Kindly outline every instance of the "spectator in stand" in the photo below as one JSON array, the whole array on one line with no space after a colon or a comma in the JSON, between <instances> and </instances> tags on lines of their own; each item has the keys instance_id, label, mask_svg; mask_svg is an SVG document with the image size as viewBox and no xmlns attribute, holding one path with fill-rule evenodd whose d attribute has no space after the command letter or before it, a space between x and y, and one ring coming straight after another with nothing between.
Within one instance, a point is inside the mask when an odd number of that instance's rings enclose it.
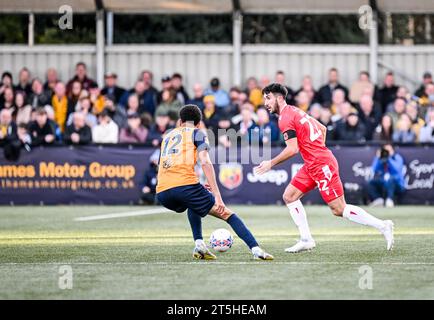
<instances>
[{"instance_id":1,"label":"spectator in stand","mask_svg":"<svg viewBox=\"0 0 434 320\"><path fill-rule=\"evenodd\" d=\"M249 97L249 101L253 104L256 110L258 106L262 104L263 100L262 95L262 91L258 84L257 78L253 77L249 77L247 81L247 86L246 91Z\"/></svg>"},{"instance_id":2,"label":"spectator in stand","mask_svg":"<svg viewBox=\"0 0 434 320\"><path fill-rule=\"evenodd\" d=\"M0 146L3 147L13 141L17 139L17 128L16 124L13 120L12 114L11 110L6 109L2 109L0 112Z\"/></svg>"},{"instance_id":3,"label":"spectator in stand","mask_svg":"<svg viewBox=\"0 0 434 320\"><path fill-rule=\"evenodd\" d=\"M64 135L64 140L66 144L83 145L88 144L92 142L92 131L90 127L86 125L85 120L85 115L80 112L74 112L73 119L73 123L66 128Z\"/></svg>"},{"instance_id":4,"label":"spectator in stand","mask_svg":"<svg viewBox=\"0 0 434 320\"><path fill-rule=\"evenodd\" d=\"M392 112L388 113L391 117L393 121L392 121L394 125L394 129L396 129L398 120L401 114L405 113L406 103L406 101L402 98L396 98L394 102L394 108Z\"/></svg>"},{"instance_id":5,"label":"spectator in stand","mask_svg":"<svg viewBox=\"0 0 434 320\"><path fill-rule=\"evenodd\" d=\"M411 102L407 103L405 111L407 115L409 115L410 119L412 123L411 130L415 133L417 142L419 140L419 136L421 128L425 125L425 121L421 118L420 119L419 114L417 102L413 101L409 101Z\"/></svg>"},{"instance_id":6,"label":"spectator in stand","mask_svg":"<svg viewBox=\"0 0 434 320\"><path fill-rule=\"evenodd\" d=\"M341 89L337 89L333 91L332 98L332 104L326 105L322 105L323 107L330 108L332 114L335 115L337 114L337 118L339 118L339 109L340 111L342 105L346 103L347 101L345 97L345 91Z\"/></svg>"},{"instance_id":7,"label":"spectator in stand","mask_svg":"<svg viewBox=\"0 0 434 320\"><path fill-rule=\"evenodd\" d=\"M402 113L399 117L397 124L396 129L393 134L392 139L393 142L398 143L412 143L416 142L416 135L414 131L412 129L412 123L411 119L409 115L405 113Z\"/></svg>"},{"instance_id":8,"label":"spectator in stand","mask_svg":"<svg viewBox=\"0 0 434 320\"><path fill-rule=\"evenodd\" d=\"M31 78L30 71L25 67L20 70L19 75L19 81L17 85L15 86L15 90L13 91L20 91L24 92L26 97L30 96L31 92L32 92L31 85Z\"/></svg>"},{"instance_id":9,"label":"spectator in stand","mask_svg":"<svg viewBox=\"0 0 434 320\"><path fill-rule=\"evenodd\" d=\"M297 107L305 112L307 112L310 106L311 106L311 101L312 103L310 96L307 92L303 91L300 91L295 98L296 103L295 104Z\"/></svg>"},{"instance_id":10,"label":"spectator in stand","mask_svg":"<svg viewBox=\"0 0 434 320\"><path fill-rule=\"evenodd\" d=\"M108 110L104 109L97 117L98 121L98 124L92 128L92 141L95 143L110 143L114 144L119 142L119 128L115 122L110 118Z\"/></svg>"},{"instance_id":11,"label":"spectator in stand","mask_svg":"<svg viewBox=\"0 0 434 320\"><path fill-rule=\"evenodd\" d=\"M152 205L156 203L156 197L155 199L157 180L158 165L160 154L160 150L156 149L153 153L150 158L149 168L145 173L143 182L141 186L142 188L141 200L146 204Z\"/></svg>"},{"instance_id":12,"label":"spectator in stand","mask_svg":"<svg viewBox=\"0 0 434 320\"><path fill-rule=\"evenodd\" d=\"M352 111L346 118L342 119L343 121L339 122L336 127L336 131L335 138L337 140L343 141L362 142L366 141L365 137L366 131L364 124L360 121L358 116L356 112Z\"/></svg>"},{"instance_id":13,"label":"spectator in stand","mask_svg":"<svg viewBox=\"0 0 434 320\"><path fill-rule=\"evenodd\" d=\"M71 110L75 111L76 110L76 106L81 95L82 91L82 87L81 82L77 81L74 81L71 86L71 89L69 93L68 94L68 102L70 105Z\"/></svg>"},{"instance_id":14,"label":"spectator in stand","mask_svg":"<svg viewBox=\"0 0 434 320\"><path fill-rule=\"evenodd\" d=\"M205 106L203 101L204 97L203 91L204 92L202 85L199 83L195 83L193 86L193 91L194 95L192 99L188 100L187 104L192 104L196 105L203 111Z\"/></svg>"},{"instance_id":15,"label":"spectator in stand","mask_svg":"<svg viewBox=\"0 0 434 320\"><path fill-rule=\"evenodd\" d=\"M385 77L384 79L384 83L383 87L379 90L379 95L380 103L382 107L382 113L386 113L387 105L395 100L398 88L398 87L395 83L394 76L393 72L388 72Z\"/></svg>"},{"instance_id":16,"label":"spectator in stand","mask_svg":"<svg viewBox=\"0 0 434 320\"><path fill-rule=\"evenodd\" d=\"M14 102L14 92L12 87L7 86L4 90L3 92L3 96L2 103L0 106L0 110L6 108L4 109L9 109L13 108Z\"/></svg>"},{"instance_id":17,"label":"spectator in stand","mask_svg":"<svg viewBox=\"0 0 434 320\"><path fill-rule=\"evenodd\" d=\"M259 145L265 145L279 141L279 130L276 124L270 121L269 112L263 107L259 107L256 113L258 117L257 126L253 129L256 136L258 136L259 141Z\"/></svg>"},{"instance_id":18,"label":"spectator in stand","mask_svg":"<svg viewBox=\"0 0 434 320\"><path fill-rule=\"evenodd\" d=\"M2 109L5 101L4 97L4 93L7 88L12 88L13 90L12 74L9 72L4 72L2 75L1 81L0 84L0 110Z\"/></svg>"},{"instance_id":19,"label":"spectator in stand","mask_svg":"<svg viewBox=\"0 0 434 320\"><path fill-rule=\"evenodd\" d=\"M425 126L421 128L419 137L419 141L422 143L434 143L434 108L428 112L428 120Z\"/></svg>"},{"instance_id":20,"label":"spectator in stand","mask_svg":"<svg viewBox=\"0 0 434 320\"><path fill-rule=\"evenodd\" d=\"M35 121L32 121L29 125L29 132L32 138L32 145L35 146L49 144L53 144L55 140L56 134L56 126L54 121L48 119L47 112L44 107L39 107L35 113Z\"/></svg>"},{"instance_id":21,"label":"spectator in stand","mask_svg":"<svg viewBox=\"0 0 434 320\"><path fill-rule=\"evenodd\" d=\"M253 105L249 102L246 102L239 106L239 110L238 113L234 116L233 116L231 120L233 124L237 126L241 122L243 118L241 114L243 109L247 108L248 109L250 110L253 121L256 122L258 121L258 117L255 111L255 109Z\"/></svg>"},{"instance_id":22,"label":"spectator in stand","mask_svg":"<svg viewBox=\"0 0 434 320\"><path fill-rule=\"evenodd\" d=\"M426 87L429 84L433 84L433 81L432 74L428 71L423 74L423 78L421 86L415 91L415 96L421 97L424 96Z\"/></svg>"},{"instance_id":23,"label":"spectator in stand","mask_svg":"<svg viewBox=\"0 0 434 320\"><path fill-rule=\"evenodd\" d=\"M295 95L293 90L288 86L287 87L285 74L282 70L278 70L275 75L275 82L285 86L288 91L288 93L285 99L287 104L294 105L295 103Z\"/></svg>"},{"instance_id":24,"label":"spectator in stand","mask_svg":"<svg viewBox=\"0 0 434 320\"><path fill-rule=\"evenodd\" d=\"M427 114L428 109L433 108L434 108L434 84L430 83L429 83L425 85L425 91L424 93L419 100L420 110L420 117L425 118Z\"/></svg>"},{"instance_id":25,"label":"spectator in stand","mask_svg":"<svg viewBox=\"0 0 434 320\"><path fill-rule=\"evenodd\" d=\"M354 104L360 103L360 99L363 94L364 90L367 88L374 92L374 86L370 80L369 72L365 71L361 71L359 75L359 79L355 82L353 84L351 87L349 94L349 100Z\"/></svg>"},{"instance_id":26,"label":"spectator in stand","mask_svg":"<svg viewBox=\"0 0 434 320\"><path fill-rule=\"evenodd\" d=\"M335 140L335 125L332 121L332 116L331 112L329 108L321 108L321 112L319 120L319 122L323 124L327 129L327 131L326 136L327 140Z\"/></svg>"},{"instance_id":27,"label":"spectator in stand","mask_svg":"<svg viewBox=\"0 0 434 320\"><path fill-rule=\"evenodd\" d=\"M16 123L22 123L27 124L30 122L32 109L31 105L27 104L26 105L25 93L21 91L18 91L15 96L15 102L14 107L15 115L14 115Z\"/></svg>"},{"instance_id":28,"label":"spectator in stand","mask_svg":"<svg viewBox=\"0 0 434 320\"><path fill-rule=\"evenodd\" d=\"M174 127L170 125L170 118L168 114L159 114L161 115L156 115L155 122L155 124L151 125L147 139L148 143L152 144L153 147L159 147L161 143L163 135L169 130L173 128Z\"/></svg>"},{"instance_id":29,"label":"spectator in stand","mask_svg":"<svg viewBox=\"0 0 434 320\"><path fill-rule=\"evenodd\" d=\"M18 138L20 142L20 148L21 146L25 147L28 151L30 151L30 147L32 144L32 140L31 136L28 131L27 125L23 123L18 123L17 134Z\"/></svg>"},{"instance_id":30,"label":"spectator in stand","mask_svg":"<svg viewBox=\"0 0 434 320\"><path fill-rule=\"evenodd\" d=\"M400 86L397 91L396 94L396 98L401 98L405 100L407 104L411 99L411 97L409 93L407 88L404 86ZM386 109L386 113L393 112L394 106L395 99L394 101L390 102L387 106Z\"/></svg>"},{"instance_id":31,"label":"spectator in stand","mask_svg":"<svg viewBox=\"0 0 434 320\"><path fill-rule=\"evenodd\" d=\"M227 108L226 109L226 113L232 117L236 115L239 111L241 101L240 100L241 90L237 87L232 87L229 92L230 102ZM247 96L244 92L242 94Z\"/></svg>"},{"instance_id":32,"label":"spectator in stand","mask_svg":"<svg viewBox=\"0 0 434 320\"><path fill-rule=\"evenodd\" d=\"M117 124L119 128L124 128L127 124L127 112L124 108L119 105L115 104L115 102L108 96L104 96L104 106L105 104L104 110L108 110L107 111L111 119ZM150 115L148 116L152 119Z\"/></svg>"},{"instance_id":33,"label":"spectator in stand","mask_svg":"<svg viewBox=\"0 0 434 320\"><path fill-rule=\"evenodd\" d=\"M89 90L90 88L97 87L97 83L92 79L88 77L86 64L83 62L79 62L76 64L75 75L73 78L69 80L66 86L66 90L68 94L72 89L72 85L75 81L79 81L81 83L83 91L84 90Z\"/></svg>"},{"instance_id":34,"label":"spectator in stand","mask_svg":"<svg viewBox=\"0 0 434 320\"><path fill-rule=\"evenodd\" d=\"M373 134L376 128L380 122L382 114L380 108L374 108L374 102L371 96L367 95L360 96L358 108L360 121L363 123L366 129L365 140L372 140Z\"/></svg>"},{"instance_id":35,"label":"spectator in stand","mask_svg":"<svg viewBox=\"0 0 434 320\"><path fill-rule=\"evenodd\" d=\"M157 108L155 112L156 117L157 116L163 114L168 114L172 121L176 122L178 120L179 112L179 111L182 106L181 102L176 98L176 93L175 89L167 89L163 91L162 96L162 102Z\"/></svg>"},{"instance_id":36,"label":"spectator in stand","mask_svg":"<svg viewBox=\"0 0 434 320\"><path fill-rule=\"evenodd\" d=\"M217 132L214 131L213 134L218 136L214 137L215 141L219 143L225 147L225 148L229 148L232 144L232 143L229 136L228 135L228 130L229 130L233 129L235 132L236 128L231 121L232 115L232 114L228 108L223 109L225 110L219 110L218 109L216 118L217 124ZM210 140L212 144L211 138L208 134L209 141ZM218 129L223 129L221 130Z\"/></svg>"},{"instance_id":37,"label":"spectator in stand","mask_svg":"<svg viewBox=\"0 0 434 320\"><path fill-rule=\"evenodd\" d=\"M153 75L151 71L146 70L141 73L141 79L143 82L143 93L139 94L140 100L140 113L147 112L153 117L156 109L157 103L158 90L153 86Z\"/></svg>"},{"instance_id":38,"label":"spectator in stand","mask_svg":"<svg viewBox=\"0 0 434 320\"><path fill-rule=\"evenodd\" d=\"M108 97L112 100L117 104L120 100L122 96L125 92L125 89L117 85L117 74L112 72L110 72L105 74L104 78L105 84L104 88L101 90L101 94Z\"/></svg>"},{"instance_id":39,"label":"spectator in stand","mask_svg":"<svg viewBox=\"0 0 434 320\"><path fill-rule=\"evenodd\" d=\"M89 90L89 97L92 104L92 112L96 115L97 115L103 111L105 107L105 99L103 95L102 96L101 91L96 85L95 87L91 87Z\"/></svg>"},{"instance_id":40,"label":"spectator in stand","mask_svg":"<svg viewBox=\"0 0 434 320\"><path fill-rule=\"evenodd\" d=\"M51 97L52 99L51 91L45 90L44 89L42 81L38 78L34 78L31 85L32 91L28 100L28 103L32 106L30 107L35 108L49 104L51 104Z\"/></svg>"},{"instance_id":41,"label":"spectator in stand","mask_svg":"<svg viewBox=\"0 0 434 320\"><path fill-rule=\"evenodd\" d=\"M348 90L346 87L339 83L339 76L337 68L330 68L328 76L328 83L322 86L318 91L317 96L317 100L321 105L325 107L329 107L332 103L333 92L338 89L340 89L344 92L344 96L345 100L348 100Z\"/></svg>"},{"instance_id":42,"label":"spectator in stand","mask_svg":"<svg viewBox=\"0 0 434 320\"><path fill-rule=\"evenodd\" d=\"M267 76L265 75L260 78L260 83L259 85L261 89L261 93L262 92L262 88L264 88L270 84L271 82L270 78Z\"/></svg>"},{"instance_id":43,"label":"spectator in stand","mask_svg":"<svg viewBox=\"0 0 434 320\"><path fill-rule=\"evenodd\" d=\"M176 99L181 102L182 105L186 104L186 102L190 99L188 94L185 89L182 82L183 80L182 75L178 73L174 73L172 76L171 81L172 88L175 90L176 94Z\"/></svg>"},{"instance_id":44,"label":"spectator in stand","mask_svg":"<svg viewBox=\"0 0 434 320\"><path fill-rule=\"evenodd\" d=\"M59 83L58 75L56 69L52 68L50 68L47 70L46 77L46 81L44 84L44 90L48 92L49 92L50 97L52 94L53 96L55 84L56 85L58 81Z\"/></svg>"},{"instance_id":45,"label":"spectator in stand","mask_svg":"<svg viewBox=\"0 0 434 320\"><path fill-rule=\"evenodd\" d=\"M215 104L215 97L211 95L208 95L204 97L204 103L205 107L203 111L203 121L207 129L211 130L214 134L216 138L217 137L219 114Z\"/></svg>"},{"instance_id":46,"label":"spectator in stand","mask_svg":"<svg viewBox=\"0 0 434 320\"><path fill-rule=\"evenodd\" d=\"M238 134L240 135L242 143L248 143L250 144L255 141L256 142L259 138L258 134L254 135L254 130L257 126L255 122L253 120L252 115L251 108L245 105L241 108L241 120L238 125Z\"/></svg>"},{"instance_id":47,"label":"spectator in stand","mask_svg":"<svg viewBox=\"0 0 434 320\"><path fill-rule=\"evenodd\" d=\"M85 117L85 122L91 129L95 126L96 126L98 122L96 116L90 112L91 106L91 102L89 98L85 96L85 97L80 98L80 99L77 104L76 111L83 113ZM73 117L74 113L71 113L68 117L66 125L69 126L73 123Z\"/></svg>"},{"instance_id":48,"label":"spectator in stand","mask_svg":"<svg viewBox=\"0 0 434 320\"><path fill-rule=\"evenodd\" d=\"M128 124L126 128L122 128L120 131L119 143L132 143L136 144L138 143L143 144L146 142L148 134L148 129L144 127L141 123L140 115L136 113L128 114Z\"/></svg>"},{"instance_id":49,"label":"spectator in stand","mask_svg":"<svg viewBox=\"0 0 434 320\"><path fill-rule=\"evenodd\" d=\"M204 93L205 96L210 95L214 96L215 102L215 106L218 108L223 108L227 107L230 103L229 95L228 94L225 90L221 89L220 88L220 80L217 78L213 78L210 82L210 88L206 89Z\"/></svg>"},{"instance_id":50,"label":"spectator in stand","mask_svg":"<svg viewBox=\"0 0 434 320\"><path fill-rule=\"evenodd\" d=\"M316 103L310 106L307 112L310 116L319 121L321 116L321 110L323 109L320 104Z\"/></svg>"},{"instance_id":51,"label":"spectator in stand","mask_svg":"<svg viewBox=\"0 0 434 320\"><path fill-rule=\"evenodd\" d=\"M161 84L162 90L158 92L157 99L157 105L161 104L162 102L162 95L164 90L168 90L172 88L172 81L170 76L166 75L161 79Z\"/></svg>"},{"instance_id":52,"label":"spectator in stand","mask_svg":"<svg viewBox=\"0 0 434 320\"><path fill-rule=\"evenodd\" d=\"M385 114L381 119L381 123L375 129L374 135L373 136L373 140L376 141L386 141L390 142L392 141L393 131L393 121L392 117L388 114Z\"/></svg>"},{"instance_id":53,"label":"spectator in stand","mask_svg":"<svg viewBox=\"0 0 434 320\"><path fill-rule=\"evenodd\" d=\"M53 107L55 116L54 120L59 127L62 133L65 129L65 123L70 113L74 112L74 106L68 100L66 93L66 89L64 83L58 82L54 89L54 94L52 98L51 106Z\"/></svg>"},{"instance_id":54,"label":"spectator in stand","mask_svg":"<svg viewBox=\"0 0 434 320\"><path fill-rule=\"evenodd\" d=\"M405 191L405 184L403 171L404 165L404 158L396 152L391 144L386 144L379 150L377 152L372 164L373 178L368 183L368 190L371 200L371 206L379 206L394 207L394 199ZM386 196L386 201L383 200Z\"/></svg>"}]
</instances>

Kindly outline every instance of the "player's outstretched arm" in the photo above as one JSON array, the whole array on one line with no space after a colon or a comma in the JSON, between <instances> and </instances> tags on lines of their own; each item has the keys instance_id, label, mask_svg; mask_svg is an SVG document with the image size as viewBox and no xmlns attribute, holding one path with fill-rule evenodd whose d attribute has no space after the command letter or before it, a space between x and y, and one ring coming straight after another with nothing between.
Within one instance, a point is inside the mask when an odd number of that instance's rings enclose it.
<instances>
[{"instance_id":1,"label":"player's outstretched arm","mask_svg":"<svg viewBox=\"0 0 434 320\"><path fill-rule=\"evenodd\" d=\"M297 138L295 137L285 141L286 145L285 149L275 157L273 159L261 162L262 163L258 166L254 168L255 172L255 173L260 175L263 174L268 171L274 166L287 160L299 152Z\"/></svg>"},{"instance_id":2,"label":"player's outstretched arm","mask_svg":"<svg viewBox=\"0 0 434 320\"><path fill-rule=\"evenodd\" d=\"M215 198L217 207L216 211L221 214L225 211L225 205L222 199L219 188L217 184L214 168L210 158L207 150L203 150L198 152L199 159L201 163L202 169L204 173L210 188Z\"/></svg>"}]
</instances>

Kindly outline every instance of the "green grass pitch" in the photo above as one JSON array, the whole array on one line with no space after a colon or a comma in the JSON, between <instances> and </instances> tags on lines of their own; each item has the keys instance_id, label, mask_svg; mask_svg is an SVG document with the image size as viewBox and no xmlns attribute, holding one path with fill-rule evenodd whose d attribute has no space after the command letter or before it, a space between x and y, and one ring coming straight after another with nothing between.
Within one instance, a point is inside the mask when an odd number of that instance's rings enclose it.
<instances>
[{"instance_id":1,"label":"green grass pitch","mask_svg":"<svg viewBox=\"0 0 434 320\"><path fill-rule=\"evenodd\" d=\"M295 242L298 234L285 206L232 206L250 228L262 246L275 256L275 261L254 261L243 242L235 236L234 246L227 252L218 254L218 261L193 261L191 255L193 244L186 214L163 213L151 215L91 221L74 221L78 217L149 209L138 207L77 206L57 206L51 207L23 206L19 207L0 207L0 299L434 299L434 208L425 206L405 206L392 209L377 208L368 210L382 219L393 219L395 223L395 250L386 252L384 238L372 228L357 225L346 220L334 217L326 206L306 206L309 222L318 246L314 251L296 254L286 254L283 249ZM359 268L366 265L372 268L372 289L361 289ZM208 216L203 222L205 240L215 228L224 227L230 229L224 222ZM63 289L59 286L60 268L64 265L70 266L72 289Z\"/></svg>"}]
</instances>

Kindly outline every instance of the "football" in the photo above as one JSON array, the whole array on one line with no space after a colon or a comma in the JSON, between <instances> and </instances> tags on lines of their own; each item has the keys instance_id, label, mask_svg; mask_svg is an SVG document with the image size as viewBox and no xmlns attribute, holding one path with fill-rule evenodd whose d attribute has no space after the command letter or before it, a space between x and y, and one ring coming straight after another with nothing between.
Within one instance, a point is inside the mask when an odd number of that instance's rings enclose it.
<instances>
[{"instance_id":1,"label":"football","mask_svg":"<svg viewBox=\"0 0 434 320\"><path fill-rule=\"evenodd\" d=\"M233 244L233 237L231 233L226 229L221 228L216 230L211 234L210 239L210 244L212 248L216 251L220 252L224 252L231 248Z\"/></svg>"}]
</instances>

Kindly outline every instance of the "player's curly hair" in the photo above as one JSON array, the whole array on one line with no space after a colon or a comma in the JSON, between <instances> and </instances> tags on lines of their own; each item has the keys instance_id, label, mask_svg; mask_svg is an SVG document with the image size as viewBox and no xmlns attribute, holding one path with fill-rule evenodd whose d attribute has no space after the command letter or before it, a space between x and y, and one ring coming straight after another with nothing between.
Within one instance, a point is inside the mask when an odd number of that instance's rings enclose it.
<instances>
[{"instance_id":1,"label":"player's curly hair","mask_svg":"<svg viewBox=\"0 0 434 320\"><path fill-rule=\"evenodd\" d=\"M193 122L195 126L196 125L199 124L202 119L202 113L200 109L197 105L191 104L187 104L180 109L179 113L179 117L183 123L188 122Z\"/></svg>"},{"instance_id":2,"label":"player's curly hair","mask_svg":"<svg viewBox=\"0 0 434 320\"><path fill-rule=\"evenodd\" d=\"M285 99L288 93L288 89L284 86L278 83L273 83L267 86L262 89L262 94L267 94L271 93L275 94L279 94L283 96Z\"/></svg>"}]
</instances>

